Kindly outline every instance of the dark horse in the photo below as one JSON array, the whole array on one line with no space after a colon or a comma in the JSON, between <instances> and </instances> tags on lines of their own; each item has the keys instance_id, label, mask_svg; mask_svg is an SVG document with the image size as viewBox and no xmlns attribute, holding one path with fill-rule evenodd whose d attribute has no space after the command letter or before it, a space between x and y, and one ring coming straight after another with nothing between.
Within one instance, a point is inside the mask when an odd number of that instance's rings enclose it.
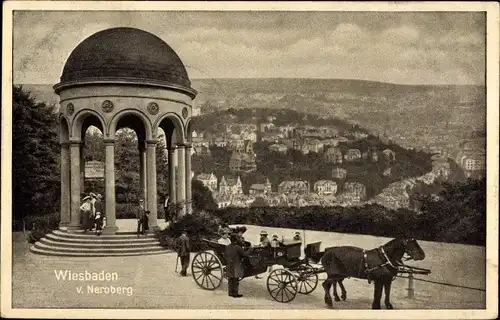
<instances>
[{"instance_id":1,"label":"dark horse","mask_svg":"<svg viewBox=\"0 0 500 320\"><path fill-rule=\"evenodd\" d=\"M325 291L325 302L329 308L333 307L332 298L330 294L331 285L338 283L341 287L343 300L345 300L346 294L342 281L344 278L351 277L363 279L367 279L369 283L374 280L374 300L372 304L372 309L381 309L380 302L383 290L385 290L385 305L387 309L393 309L390 299L390 294L391 284L397 274L399 265L402 265L402 260L406 253L409 257L405 259L422 260L425 258L425 254L415 239L411 238L397 238L392 240L380 247L370 250L364 250L360 248L350 246L332 247L327 249L322 257L321 262L328 276L322 285ZM335 300L339 300L335 291Z\"/></svg>"}]
</instances>

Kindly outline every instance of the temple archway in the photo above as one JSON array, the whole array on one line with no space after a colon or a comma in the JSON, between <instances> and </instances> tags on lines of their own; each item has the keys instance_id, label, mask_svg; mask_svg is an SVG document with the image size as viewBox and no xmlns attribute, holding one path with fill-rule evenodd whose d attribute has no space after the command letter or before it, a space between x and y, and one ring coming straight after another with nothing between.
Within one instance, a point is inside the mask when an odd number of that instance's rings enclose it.
<instances>
[{"instance_id":1,"label":"temple archway","mask_svg":"<svg viewBox=\"0 0 500 320\"><path fill-rule=\"evenodd\" d=\"M182 61L171 47L155 35L135 28L112 28L98 32L81 42L72 52L67 60L59 83L54 86L54 90L60 97L61 157L61 225L67 226L69 231L81 230L79 207L84 187L82 183L84 167L82 145L88 128L94 126L102 132L104 147L104 191L105 215L108 220L102 234L116 234L115 155L116 131L125 128L133 130L137 136L137 145L140 162L140 190L150 214L150 230L157 228L158 204L156 169L156 148L159 127L164 131L168 150L169 166L176 164L178 175L169 173L171 190L175 190L175 202L181 204L181 214L191 212L191 194L190 173L190 131L186 129L192 114L192 104L196 95Z\"/></svg>"}]
</instances>

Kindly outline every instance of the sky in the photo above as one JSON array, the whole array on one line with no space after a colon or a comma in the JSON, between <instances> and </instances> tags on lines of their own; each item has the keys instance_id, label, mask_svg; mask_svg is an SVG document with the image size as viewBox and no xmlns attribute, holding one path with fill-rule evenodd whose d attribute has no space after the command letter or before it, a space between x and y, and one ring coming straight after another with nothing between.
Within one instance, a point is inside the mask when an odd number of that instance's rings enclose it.
<instances>
[{"instance_id":1,"label":"sky","mask_svg":"<svg viewBox=\"0 0 500 320\"><path fill-rule=\"evenodd\" d=\"M477 12L347 12L225 11L202 12L158 11L126 12L16 11L14 15L13 36L13 56L14 84L57 84L65 62L74 48L87 37L101 30L118 26L139 28L157 35L175 50L185 65L191 79L202 78L314 78L359 79L404 84L468 84L485 85L485 14Z\"/></svg>"}]
</instances>

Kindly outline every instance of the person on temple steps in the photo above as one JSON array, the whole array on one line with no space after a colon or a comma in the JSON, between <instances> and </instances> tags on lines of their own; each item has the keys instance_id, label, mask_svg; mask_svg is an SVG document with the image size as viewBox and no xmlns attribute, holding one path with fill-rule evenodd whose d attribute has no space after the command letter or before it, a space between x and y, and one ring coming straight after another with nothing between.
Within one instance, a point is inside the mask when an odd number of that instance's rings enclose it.
<instances>
[{"instance_id":1,"label":"person on temple steps","mask_svg":"<svg viewBox=\"0 0 500 320\"><path fill-rule=\"evenodd\" d=\"M147 224L147 216L146 211L144 205L144 200L140 198L138 207L136 209L137 229L137 236L138 238L140 234L145 234L146 230L145 229L145 224Z\"/></svg>"},{"instance_id":2,"label":"person on temple steps","mask_svg":"<svg viewBox=\"0 0 500 320\"><path fill-rule=\"evenodd\" d=\"M87 196L83 198L84 203L80 206L80 210L82 211L83 222L82 223L84 231L85 233L88 229L90 231L92 228L91 223L92 225L91 219L93 207L90 196Z\"/></svg>"},{"instance_id":3,"label":"person on temple steps","mask_svg":"<svg viewBox=\"0 0 500 320\"><path fill-rule=\"evenodd\" d=\"M95 204L94 202L95 214L95 220L94 218L96 229L96 233L99 237L101 235L103 224L103 219L104 215L102 201L102 196L101 194L97 194Z\"/></svg>"}]
</instances>

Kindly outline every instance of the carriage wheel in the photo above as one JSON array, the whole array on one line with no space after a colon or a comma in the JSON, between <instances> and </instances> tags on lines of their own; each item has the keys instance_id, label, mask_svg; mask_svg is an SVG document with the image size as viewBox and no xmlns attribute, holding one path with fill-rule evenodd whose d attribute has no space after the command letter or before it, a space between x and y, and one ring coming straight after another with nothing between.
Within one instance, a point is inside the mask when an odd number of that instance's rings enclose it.
<instances>
[{"instance_id":1,"label":"carriage wheel","mask_svg":"<svg viewBox=\"0 0 500 320\"><path fill-rule=\"evenodd\" d=\"M215 255L210 252L204 251L196 254L193 260L191 267L192 275L197 285L206 290L214 290L220 286L222 282L223 274L222 263Z\"/></svg>"},{"instance_id":2,"label":"carriage wheel","mask_svg":"<svg viewBox=\"0 0 500 320\"><path fill-rule=\"evenodd\" d=\"M312 266L307 265L302 268L298 270L296 275L298 283L298 292L301 294L308 294L312 292L316 289L319 280L317 275L314 271L316 270Z\"/></svg>"},{"instance_id":3,"label":"carriage wheel","mask_svg":"<svg viewBox=\"0 0 500 320\"><path fill-rule=\"evenodd\" d=\"M269 293L273 299L284 304L293 300L297 294L297 280L294 274L289 271L285 269L278 269L271 272L267 279L267 288Z\"/></svg>"}]
</instances>

